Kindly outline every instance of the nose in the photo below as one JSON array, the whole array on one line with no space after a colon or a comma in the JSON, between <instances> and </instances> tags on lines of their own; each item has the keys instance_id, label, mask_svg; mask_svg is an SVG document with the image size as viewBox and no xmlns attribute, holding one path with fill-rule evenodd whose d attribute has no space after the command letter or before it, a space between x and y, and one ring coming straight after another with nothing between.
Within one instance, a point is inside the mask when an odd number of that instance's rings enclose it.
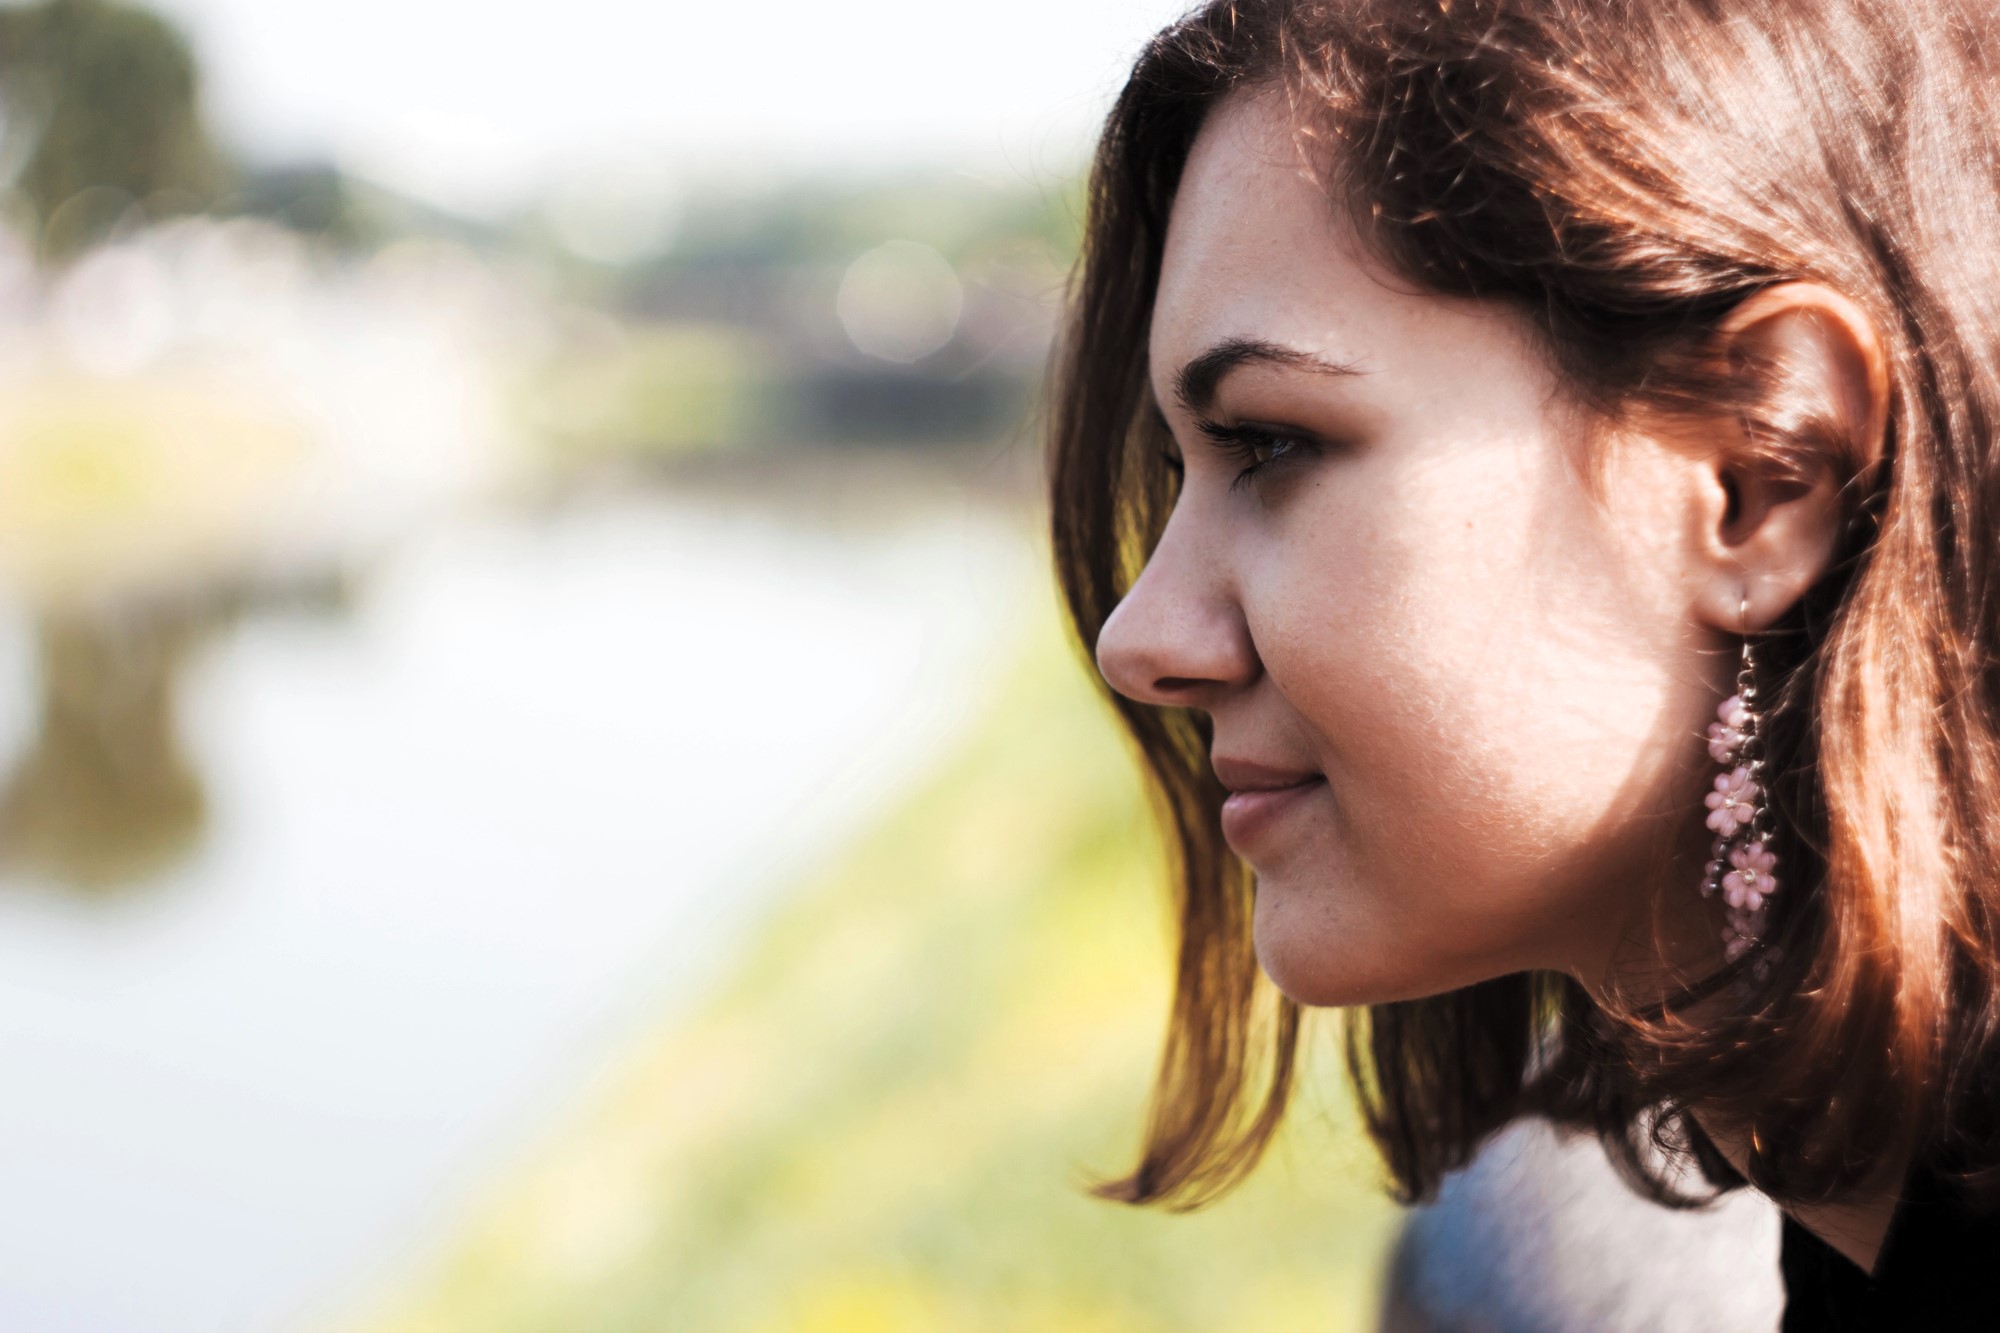
<instances>
[{"instance_id":1,"label":"nose","mask_svg":"<svg viewBox=\"0 0 2000 1333\"><path fill-rule=\"evenodd\" d=\"M1156 705L1212 709L1220 699L1254 681L1262 670L1238 599L1223 564L1181 520L1187 511L1178 508L1142 573L1102 626L1096 646L1097 668L1113 690L1136 701Z\"/></svg>"}]
</instances>

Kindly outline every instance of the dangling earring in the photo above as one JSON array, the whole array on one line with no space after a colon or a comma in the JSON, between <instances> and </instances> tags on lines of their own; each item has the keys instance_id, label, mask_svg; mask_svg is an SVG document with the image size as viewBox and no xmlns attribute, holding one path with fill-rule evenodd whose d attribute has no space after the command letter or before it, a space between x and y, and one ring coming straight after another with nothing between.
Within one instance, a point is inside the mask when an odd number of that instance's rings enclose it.
<instances>
[{"instance_id":1,"label":"dangling earring","mask_svg":"<svg viewBox=\"0 0 2000 1333\"><path fill-rule=\"evenodd\" d=\"M1753 653L1747 623L1747 597L1741 605L1744 626L1736 694L1722 703L1707 733L1710 755L1728 770L1715 779L1714 788L1705 798L1709 813L1706 825L1717 833L1701 890L1705 897L1721 891L1728 909L1724 937L1725 957L1733 963L1756 943L1765 925L1768 900L1777 892L1776 857L1767 844L1773 830L1764 774L1765 768Z\"/></svg>"}]
</instances>

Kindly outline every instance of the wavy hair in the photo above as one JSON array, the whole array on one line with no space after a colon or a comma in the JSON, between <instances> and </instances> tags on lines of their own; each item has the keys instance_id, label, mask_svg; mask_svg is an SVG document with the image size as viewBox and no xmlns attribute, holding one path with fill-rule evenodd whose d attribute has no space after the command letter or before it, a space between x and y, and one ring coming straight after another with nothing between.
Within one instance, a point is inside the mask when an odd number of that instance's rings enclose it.
<instances>
[{"instance_id":1,"label":"wavy hair","mask_svg":"<svg viewBox=\"0 0 2000 1333\"><path fill-rule=\"evenodd\" d=\"M1632 1180L1664 1202L1686 1202L1648 1142L1693 1152L1718 1186L1738 1181L1691 1125L1688 1106L1713 1107L1751 1131L1750 1181L1783 1202L1823 1200L1859 1185L1891 1153L1922 1149L1976 1183L2000 1176L1995 1016L2000 1016L2000 588L2000 20L1983 0L1217 0L1158 35L1141 55L1103 130L1090 181L1085 243L1051 377L1049 458L1054 549L1067 608L1087 650L1159 537L1174 498L1149 411L1145 347L1169 210L1191 145L1210 108L1239 89L1282 89L1304 159L1382 259L1426 291L1509 303L1526 314L1574 399L1603 422L1732 411L1744 422L1757 466L1840 480L1846 520L1831 567L1761 645L1773 801L1795 890L1777 898L1763 956L1696 1023L1681 1005L1612 1011L1559 974L1522 974L1350 1015L1346 1052L1367 1121L1403 1198L1423 1198L1497 1127L1531 1112L1598 1132ZM1097 1192L1126 1202L1198 1207L1242 1179L1277 1130L1294 1080L1302 1014L1260 977L1251 940L1253 878L1222 842L1204 716L1113 699L1141 751L1172 840L1179 920L1176 991L1139 1164ZM1892 387L1886 440L1869 441L1809 406L1783 366L1718 355L1717 325L1745 296L1789 279L1820 281L1858 302L1882 336Z\"/></svg>"}]
</instances>

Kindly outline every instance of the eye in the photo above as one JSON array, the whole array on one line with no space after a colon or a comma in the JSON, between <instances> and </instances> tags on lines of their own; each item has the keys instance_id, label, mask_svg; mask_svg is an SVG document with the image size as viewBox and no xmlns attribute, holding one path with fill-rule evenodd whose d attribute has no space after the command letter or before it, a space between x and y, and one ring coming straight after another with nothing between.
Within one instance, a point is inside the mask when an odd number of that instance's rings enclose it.
<instances>
[{"instance_id":1,"label":"eye","mask_svg":"<svg viewBox=\"0 0 2000 1333\"><path fill-rule=\"evenodd\" d=\"M1310 442L1300 437L1252 424L1225 424L1203 419L1196 424L1200 432L1241 465L1229 485L1232 492L1248 485L1252 477L1272 465L1301 456L1310 448Z\"/></svg>"}]
</instances>

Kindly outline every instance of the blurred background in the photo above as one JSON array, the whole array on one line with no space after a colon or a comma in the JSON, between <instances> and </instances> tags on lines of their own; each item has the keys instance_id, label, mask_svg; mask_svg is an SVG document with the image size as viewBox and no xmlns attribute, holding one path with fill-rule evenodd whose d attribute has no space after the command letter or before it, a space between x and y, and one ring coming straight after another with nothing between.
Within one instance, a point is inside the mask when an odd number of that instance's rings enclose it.
<instances>
[{"instance_id":1,"label":"blurred background","mask_svg":"<svg viewBox=\"0 0 2000 1333\"><path fill-rule=\"evenodd\" d=\"M1275 1156L1246 1190L1190 1218L1090 1201L1088 1180L1130 1164L1166 1011L1169 922L1153 836L1127 753L1060 628L1041 538L1035 395L1076 237L1088 140L1132 57L1176 0L708 4L435 0L46 0L0 6L0 1155L0 1329L135 1332L1370 1328L1394 1219L1332 1075L1316 1073Z\"/></svg>"}]
</instances>

